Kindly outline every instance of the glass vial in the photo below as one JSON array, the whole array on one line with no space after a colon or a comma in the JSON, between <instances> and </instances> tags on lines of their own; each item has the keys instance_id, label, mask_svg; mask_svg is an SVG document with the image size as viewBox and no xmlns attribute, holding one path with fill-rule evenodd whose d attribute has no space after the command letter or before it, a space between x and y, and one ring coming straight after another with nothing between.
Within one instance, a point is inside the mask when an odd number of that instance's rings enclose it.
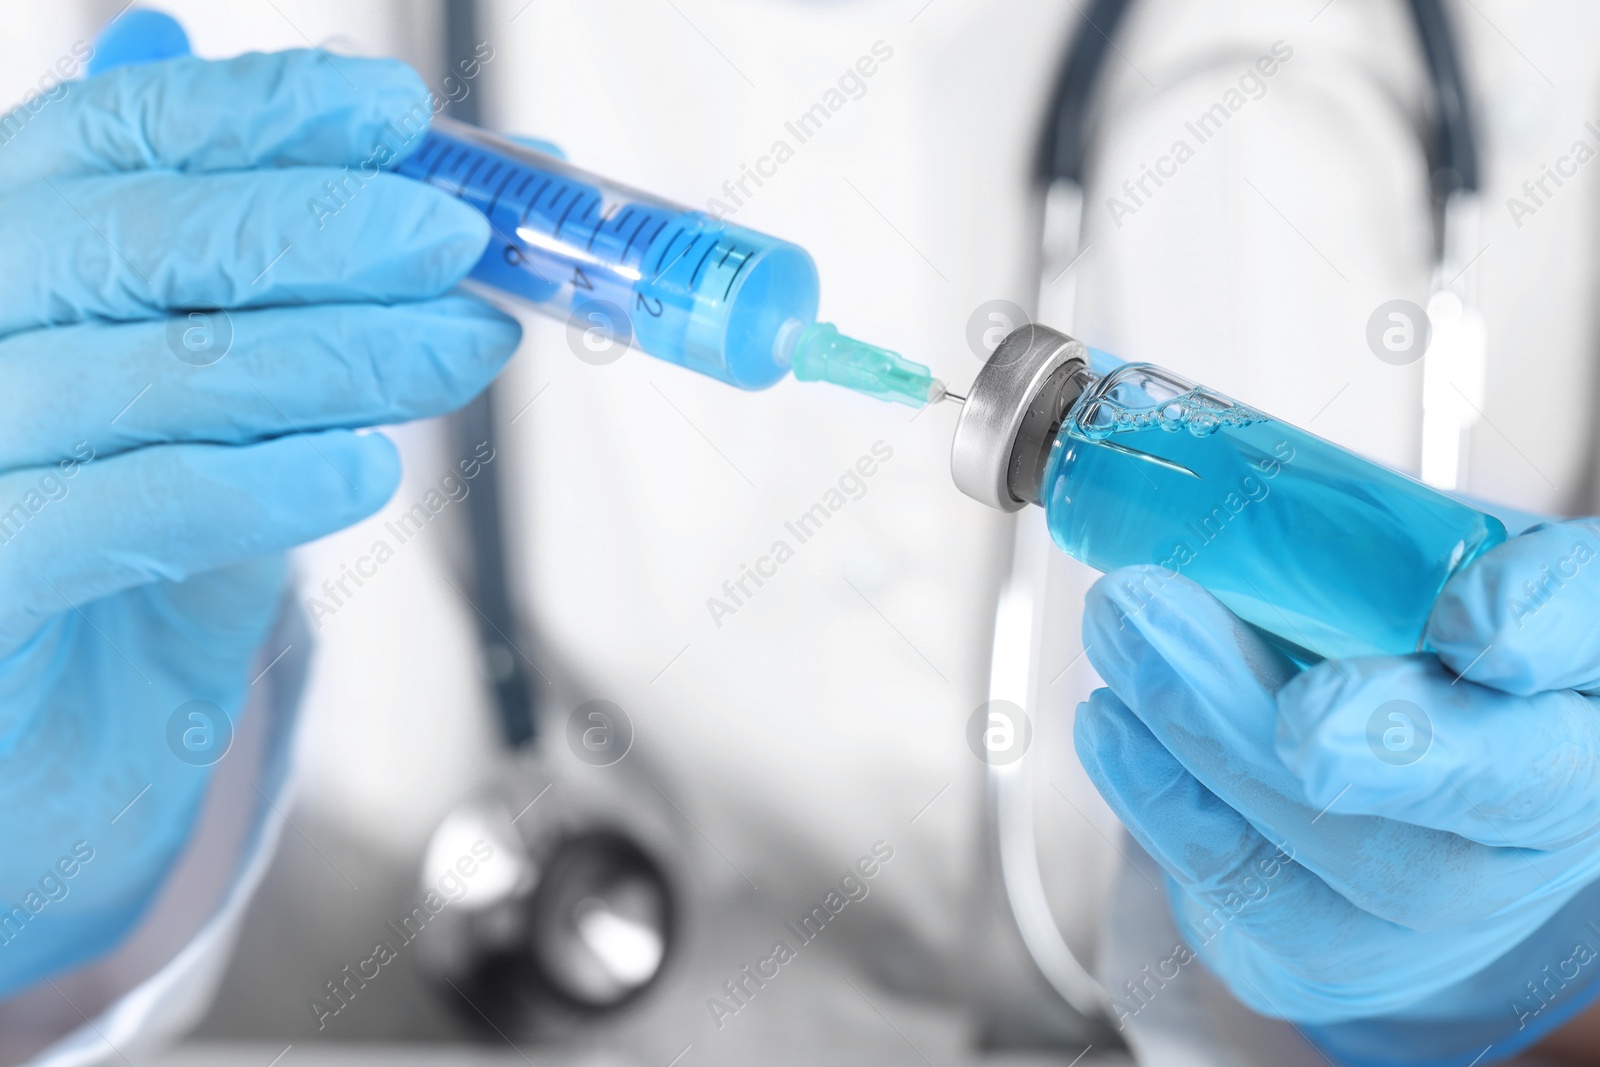
<instances>
[{"instance_id":1,"label":"glass vial","mask_svg":"<svg viewBox=\"0 0 1600 1067\"><path fill-rule=\"evenodd\" d=\"M1085 346L1049 329L1030 325L1007 336L975 383L958 428L952 464L959 486L982 501L1009 510L1031 503L1043 505L1052 537L1063 550L1102 572L1133 564L1152 564L1132 598L1135 605L1160 596L1162 585L1181 575L1204 586L1239 616L1314 657L1416 652L1435 598L1451 575L1507 537L1500 521L1383 466L1149 363L1122 365L1100 376L1091 370Z\"/></svg>"}]
</instances>

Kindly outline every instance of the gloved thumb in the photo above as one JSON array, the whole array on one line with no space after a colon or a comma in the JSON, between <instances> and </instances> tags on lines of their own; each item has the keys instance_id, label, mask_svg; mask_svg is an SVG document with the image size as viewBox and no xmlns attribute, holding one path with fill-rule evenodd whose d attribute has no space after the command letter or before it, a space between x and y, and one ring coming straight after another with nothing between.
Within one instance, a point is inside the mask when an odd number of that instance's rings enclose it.
<instances>
[{"instance_id":1,"label":"gloved thumb","mask_svg":"<svg viewBox=\"0 0 1600 1067\"><path fill-rule=\"evenodd\" d=\"M1488 552L1451 579L1437 599L1426 630L1426 643L1450 669L1470 680L1519 696L1560 688L1600 692L1600 522L1594 519L1540 525Z\"/></svg>"}]
</instances>

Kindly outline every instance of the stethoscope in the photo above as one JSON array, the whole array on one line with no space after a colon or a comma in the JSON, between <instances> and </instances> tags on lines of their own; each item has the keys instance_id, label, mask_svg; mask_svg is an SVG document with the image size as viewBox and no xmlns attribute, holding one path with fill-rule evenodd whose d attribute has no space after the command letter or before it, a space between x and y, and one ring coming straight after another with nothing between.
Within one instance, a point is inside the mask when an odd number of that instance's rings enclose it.
<instances>
[{"instance_id":1,"label":"stethoscope","mask_svg":"<svg viewBox=\"0 0 1600 1067\"><path fill-rule=\"evenodd\" d=\"M1477 150L1458 49L1440 0L1408 0L1426 63L1433 104L1429 128L1420 134L1430 174L1435 241L1431 293L1426 310L1432 337L1424 357L1423 479L1450 489L1458 482L1463 435L1482 403L1483 328L1474 305L1472 264L1477 253L1479 168ZM1045 198L1036 318L1063 330L1072 328L1077 286L1071 268L1084 250L1084 173L1094 135L1094 97L1099 75L1132 0L1093 0L1067 50L1041 151L1039 177ZM1052 915L1039 865L1033 820L1033 757L1026 754L1017 761L987 766L986 805L1006 900L1025 950L1054 993L1081 1019L1084 1034L1104 1033L1107 996L1065 941ZM540 731L539 685L518 652L520 622L511 599L501 488L491 480L468 497L467 571L479 628L479 646L503 738L510 748L530 748ZM1031 707L1040 672L1039 644L1045 608L1041 578L1055 553L1041 523L1017 523L1011 569L998 598L989 697ZM495 396L492 389L455 417L455 431L471 444L496 440ZM472 48L474 0L445 0L450 55ZM625 1003L653 980L653 973L613 982L613 994L573 998L599 1009ZM601 901L615 888L601 882L561 888L562 899ZM576 938L575 929L545 923L551 937ZM546 972L542 979L561 990L562 974ZM544 945L545 957L563 954ZM580 839L571 848L592 847Z\"/></svg>"},{"instance_id":2,"label":"stethoscope","mask_svg":"<svg viewBox=\"0 0 1600 1067\"><path fill-rule=\"evenodd\" d=\"M642 995L662 975L676 939L675 894L660 843L670 835L652 818L632 818L626 798L608 795L543 796L551 781L518 813L515 805L549 760L541 733L557 734L549 720L549 682L526 654L528 630L514 603L505 524L505 487L498 468L485 472L465 500L467 534L460 561L476 627L480 669L489 690L502 741L515 759L487 793L459 804L436 829L429 851L453 856L451 842L486 837L504 849L515 875L445 925L418 963L426 976L449 987L442 999L459 1008L464 989L471 991L466 1021L516 1028L568 1027L621 1008ZM469 451L483 443L498 446L499 398L493 386L448 420L453 444ZM443 0L447 70L473 53L479 41L479 0ZM468 122L480 121L478 93L451 103L450 116Z\"/></svg>"},{"instance_id":3,"label":"stethoscope","mask_svg":"<svg viewBox=\"0 0 1600 1067\"><path fill-rule=\"evenodd\" d=\"M1433 268L1425 321L1405 324L1430 334L1423 360L1423 410L1420 470L1424 482L1449 491L1460 484L1465 431L1480 417L1484 391L1486 338L1476 301L1474 264L1479 254L1479 164L1477 142L1459 54L1449 20L1439 0L1407 0L1425 60L1433 102L1427 130L1419 131L1429 172L1434 243ZM1076 293L1075 275L1069 269L1084 251L1084 172L1093 137L1093 96L1116 32L1131 0L1094 0L1068 50L1043 143L1038 173L1046 189L1037 320L1071 332Z\"/></svg>"},{"instance_id":4,"label":"stethoscope","mask_svg":"<svg viewBox=\"0 0 1600 1067\"><path fill-rule=\"evenodd\" d=\"M1428 165L1433 218L1434 258L1426 320L1432 336L1423 355L1423 424L1420 470L1425 481L1446 490L1457 487L1465 434L1482 405L1485 343L1482 321L1476 309L1472 265L1478 253L1479 191L1478 151L1460 57L1449 20L1439 0L1408 0L1429 78L1433 106L1428 128L1419 132ZM1076 298L1075 264L1084 252L1086 163L1093 145L1096 85L1132 0L1093 0L1070 43L1049 114L1037 172L1044 199L1036 320L1071 332ZM1052 990L1082 1019L1084 1035L1105 1034L1107 994L1071 950L1053 917L1038 860L1034 826L1033 754L1025 752L1018 761L988 764L987 811L1005 895L1022 945ZM989 698L1036 708L1042 673L1041 642L1046 609L1043 577L1057 555L1041 522L1017 522L1010 572L998 596Z\"/></svg>"}]
</instances>

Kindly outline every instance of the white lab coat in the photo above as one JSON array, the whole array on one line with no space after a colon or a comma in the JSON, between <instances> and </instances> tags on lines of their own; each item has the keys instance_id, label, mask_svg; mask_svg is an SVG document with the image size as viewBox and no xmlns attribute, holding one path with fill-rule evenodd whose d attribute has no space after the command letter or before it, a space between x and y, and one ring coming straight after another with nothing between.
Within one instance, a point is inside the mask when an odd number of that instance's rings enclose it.
<instances>
[{"instance_id":1,"label":"white lab coat","mask_svg":"<svg viewBox=\"0 0 1600 1067\"><path fill-rule=\"evenodd\" d=\"M709 1062L761 1053L774 1030L794 1050L952 1048L1052 1011L1005 921L983 830L981 767L965 744L965 721L989 695L995 597L1008 569L1015 522L958 495L946 474L953 407L921 414L797 382L750 396L638 355L598 368L574 357L562 325L527 315L527 342L502 379L500 473L510 491L514 575L556 747L571 707L593 697L621 704L638 731L624 771L666 797L683 821L677 877L689 886L688 948L674 979L606 1038L664 1063L687 1044ZM1073 8L1013 0L845 4L500 0L481 34L496 49L480 80L491 127L553 139L580 165L699 208L718 198L740 223L804 243L822 270L822 319L926 363L959 390L980 366L965 342L972 310L995 297L1032 305L1039 206L1030 196L1030 163ZM1426 300L1430 234L1415 125L1424 82L1401 5L1373 0L1304 3L1142 0L1106 68L1073 333L1123 357L1153 360L1403 469L1417 469L1421 370L1383 364L1364 347L1366 317L1388 298ZM1466 487L1477 495L1548 513L1581 509L1593 488L1592 195L1586 170L1516 226L1504 199L1579 138L1594 91L1600 14L1576 2L1524 10L1485 0L1454 10L1480 112L1486 186L1480 290L1491 346L1485 418L1471 431ZM453 587L451 526L442 524L320 625L296 752L302 816L398 857L414 856L443 811L497 764L489 707L476 673L472 612ZM1092 576L1059 555L1051 564L1048 629L1026 699L1034 722L1039 858L1058 924L1113 991L1175 937L1130 844L1071 757L1071 710L1095 683L1076 633L1076 601ZM352 50L424 55L430 4L290 5L272 6L176 4L203 55L329 41ZM1249 1016L1197 967L1138 1016L1129 1039L1142 1064L1320 1063L1288 1026ZM718 1029L704 1008L719 982L768 948L769 934L880 839L896 856L814 970ZM1133 214L1115 219L1105 203L1278 40L1294 52L1266 88ZM385 513L300 553L305 597L367 546L385 519L410 506L458 457L435 423L398 429L406 481ZM863 491L720 623L707 606L877 443L892 450ZM819 135L797 146L787 127L880 42L880 63ZM274 834L258 831L215 915L235 924ZM781 139L796 149L761 185L727 191ZM151 996L147 981L108 1011ZM63 1051L40 1062L93 1062ZM94 1046L81 1026L67 1047Z\"/></svg>"}]
</instances>

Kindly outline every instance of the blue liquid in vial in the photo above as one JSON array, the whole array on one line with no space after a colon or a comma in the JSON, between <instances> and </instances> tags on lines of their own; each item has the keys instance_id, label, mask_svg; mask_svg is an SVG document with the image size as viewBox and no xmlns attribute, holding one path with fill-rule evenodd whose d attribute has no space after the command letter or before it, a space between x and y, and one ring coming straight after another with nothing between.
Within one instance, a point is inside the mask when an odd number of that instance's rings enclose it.
<instances>
[{"instance_id":1,"label":"blue liquid in vial","mask_svg":"<svg viewBox=\"0 0 1600 1067\"><path fill-rule=\"evenodd\" d=\"M1092 386L1073 408L1054 442L1041 487L1049 529L1060 548L1101 571L1134 564L1160 564L1162 576L1183 575L1206 588L1243 619L1318 657L1416 652L1436 596L1450 575L1507 538L1499 520L1283 422L1147 365L1129 363ZM1143 595L1159 596L1159 577Z\"/></svg>"}]
</instances>

